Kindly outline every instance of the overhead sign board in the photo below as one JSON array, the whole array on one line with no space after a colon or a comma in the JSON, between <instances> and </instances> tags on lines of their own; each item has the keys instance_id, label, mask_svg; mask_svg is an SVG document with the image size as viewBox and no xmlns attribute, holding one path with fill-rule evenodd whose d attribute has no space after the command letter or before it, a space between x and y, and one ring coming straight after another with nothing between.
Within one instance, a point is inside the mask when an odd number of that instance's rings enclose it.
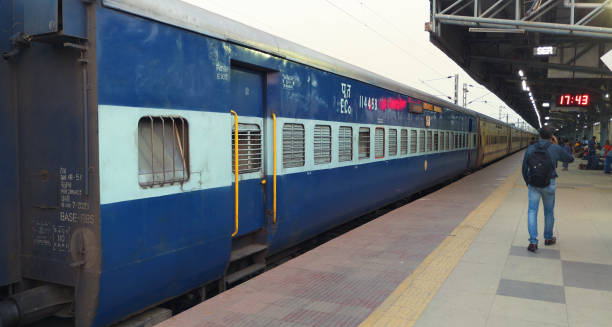
<instances>
[{"instance_id":1,"label":"overhead sign board","mask_svg":"<svg viewBox=\"0 0 612 327\"><path fill-rule=\"evenodd\" d=\"M534 56L555 56L557 53L557 48L553 46L538 46L533 49L533 52Z\"/></svg>"},{"instance_id":2,"label":"overhead sign board","mask_svg":"<svg viewBox=\"0 0 612 327\"><path fill-rule=\"evenodd\" d=\"M587 108L583 107L561 107L553 106L555 107L551 107L550 112L567 112L565 113L574 112L585 112Z\"/></svg>"},{"instance_id":3,"label":"overhead sign board","mask_svg":"<svg viewBox=\"0 0 612 327\"><path fill-rule=\"evenodd\" d=\"M600 58L603 63L611 70L612 70L612 50L610 50Z\"/></svg>"}]
</instances>

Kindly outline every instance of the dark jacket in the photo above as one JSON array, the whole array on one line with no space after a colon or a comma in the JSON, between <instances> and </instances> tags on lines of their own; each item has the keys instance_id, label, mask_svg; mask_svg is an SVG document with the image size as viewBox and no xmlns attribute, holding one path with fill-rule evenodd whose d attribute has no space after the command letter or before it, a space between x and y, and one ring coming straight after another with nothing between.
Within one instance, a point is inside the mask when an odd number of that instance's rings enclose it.
<instances>
[{"instance_id":1,"label":"dark jacket","mask_svg":"<svg viewBox=\"0 0 612 327\"><path fill-rule=\"evenodd\" d=\"M552 179L558 177L556 172L557 162L560 161L570 163L574 161L573 156L569 154L560 146L556 144L550 144L547 149L548 152L553 162L554 169L552 170L550 178ZM526 184L527 182L527 177L528 167L527 163L529 158L534 151L537 144L545 145L549 141L540 139L537 143L529 146L526 151L523 162L522 167L522 174Z\"/></svg>"}]
</instances>

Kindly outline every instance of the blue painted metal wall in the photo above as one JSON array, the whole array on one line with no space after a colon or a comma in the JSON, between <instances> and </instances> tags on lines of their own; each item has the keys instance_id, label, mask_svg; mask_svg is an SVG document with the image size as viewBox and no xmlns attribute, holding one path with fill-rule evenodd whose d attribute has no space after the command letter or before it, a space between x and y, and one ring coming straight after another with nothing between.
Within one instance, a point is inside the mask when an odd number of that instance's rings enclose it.
<instances>
[{"instance_id":1,"label":"blue painted metal wall","mask_svg":"<svg viewBox=\"0 0 612 327\"><path fill-rule=\"evenodd\" d=\"M360 97L385 98L408 101L408 97L360 82L263 54L245 48L141 18L98 7L97 20L98 94L100 104L229 113L232 101L229 73L232 63L244 63L273 71L267 77L266 106L280 117L425 127L425 116L431 116L431 128L468 131L468 115L445 109L444 114L428 111L422 114L410 113L406 110L372 110L363 106ZM104 325L132 312L222 276L229 255L233 228L233 187L215 189L104 205L101 209L102 263L99 304L96 325ZM279 204L278 210L279 224L270 234L272 252L294 244L363 213L458 174L467 167L467 150L395 160L383 160L369 164L280 176L278 182ZM351 85L350 112L342 112L340 104L344 99L342 83ZM241 184L241 189L262 187L258 179ZM272 207L271 197L266 197L266 210ZM266 193L272 195L271 186L268 182ZM429 167L424 169L425 159Z\"/></svg>"}]
</instances>

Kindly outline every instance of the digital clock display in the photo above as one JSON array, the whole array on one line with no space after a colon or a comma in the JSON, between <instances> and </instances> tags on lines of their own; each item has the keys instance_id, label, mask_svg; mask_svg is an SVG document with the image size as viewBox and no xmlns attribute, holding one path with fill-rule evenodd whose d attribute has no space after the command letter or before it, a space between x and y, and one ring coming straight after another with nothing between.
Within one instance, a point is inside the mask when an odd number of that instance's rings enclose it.
<instances>
[{"instance_id":1,"label":"digital clock display","mask_svg":"<svg viewBox=\"0 0 612 327\"><path fill-rule=\"evenodd\" d=\"M557 104L560 106L565 106L580 107L589 106L590 102L590 95L588 94L561 94L558 99Z\"/></svg>"}]
</instances>

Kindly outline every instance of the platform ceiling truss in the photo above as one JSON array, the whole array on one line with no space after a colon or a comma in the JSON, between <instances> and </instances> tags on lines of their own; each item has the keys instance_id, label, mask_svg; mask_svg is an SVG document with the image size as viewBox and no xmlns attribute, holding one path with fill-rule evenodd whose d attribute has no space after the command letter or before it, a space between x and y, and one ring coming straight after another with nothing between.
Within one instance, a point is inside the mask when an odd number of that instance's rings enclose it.
<instances>
[{"instance_id":1,"label":"platform ceiling truss","mask_svg":"<svg viewBox=\"0 0 612 327\"><path fill-rule=\"evenodd\" d=\"M579 2L574 0L431 0L431 19L427 26L432 42L446 53L477 81L485 86L502 99L530 124L535 127L545 123L545 116L551 116L550 109L542 106L542 102L550 102L553 108L557 97L562 93L589 93L594 101L578 119L577 113L556 115L556 119L550 119L555 126L575 129L599 120L610 113L609 98L604 97L612 87L612 71L598 59L612 49L612 0L584 0ZM540 119L534 109L528 94L521 88L523 78L527 81L536 103ZM554 55L540 56L535 55L534 49L541 46L549 46L555 50ZM523 70L524 78L517 75L519 70Z\"/></svg>"}]
</instances>

